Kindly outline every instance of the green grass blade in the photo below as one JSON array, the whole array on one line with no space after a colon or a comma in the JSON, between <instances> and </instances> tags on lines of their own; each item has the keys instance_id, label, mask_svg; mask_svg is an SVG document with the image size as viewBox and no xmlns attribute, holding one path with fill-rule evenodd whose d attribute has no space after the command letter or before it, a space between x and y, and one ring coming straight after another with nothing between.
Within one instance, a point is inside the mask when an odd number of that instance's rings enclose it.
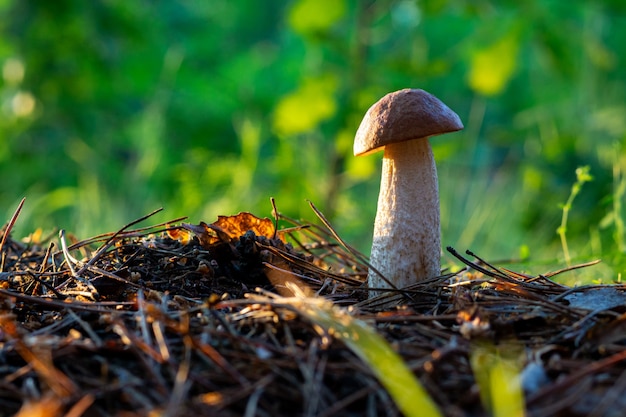
<instances>
[{"instance_id":1,"label":"green grass blade","mask_svg":"<svg viewBox=\"0 0 626 417\"><path fill-rule=\"evenodd\" d=\"M519 347L509 346L502 346L498 347L486 342L477 342L472 344L470 359L471 366L477 383L479 387L481 400L489 415L495 417L525 417L525 406L520 374L519 353Z\"/></svg>"},{"instance_id":2,"label":"green grass blade","mask_svg":"<svg viewBox=\"0 0 626 417\"><path fill-rule=\"evenodd\" d=\"M289 299L295 301L290 304L311 321L331 336L342 341L362 360L368 364L381 383L393 399L400 410L405 416L438 417L442 415L434 402L413 374L406 366L403 360L375 330L363 321L353 317L345 311L334 306L329 302L313 298L297 297Z\"/></svg>"}]
</instances>

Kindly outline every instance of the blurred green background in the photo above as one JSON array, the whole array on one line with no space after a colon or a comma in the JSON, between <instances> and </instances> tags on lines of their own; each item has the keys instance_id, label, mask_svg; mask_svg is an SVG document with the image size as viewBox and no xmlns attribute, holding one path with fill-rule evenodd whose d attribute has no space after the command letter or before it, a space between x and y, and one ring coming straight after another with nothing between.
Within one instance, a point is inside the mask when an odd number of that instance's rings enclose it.
<instances>
[{"instance_id":1,"label":"blurred green background","mask_svg":"<svg viewBox=\"0 0 626 417\"><path fill-rule=\"evenodd\" d=\"M626 4L620 0L589 1L301 0L130 1L124 0L5 0L1 2L0 68L0 210L7 221L22 197L28 197L14 233L20 238L37 228L51 231L62 227L83 238L115 229L161 206L165 208L152 222L188 215L191 222L214 221L217 215L249 211L261 216L270 216L269 196L275 197L279 211L294 218L316 219L305 200L312 200L346 240L368 254L378 191L381 154L354 159L351 150L355 130L368 107L387 92L407 87L423 88L438 96L462 117L465 131L431 139L439 168L443 243L462 251L469 248L487 260L522 259L527 271L544 272L567 264L557 230L562 220L562 205L568 198L579 166L589 166L594 180L583 185L570 210L566 234L572 264L602 257L604 263L583 273L585 279L615 280L626 270L623 202L626 185Z\"/></svg>"}]
</instances>

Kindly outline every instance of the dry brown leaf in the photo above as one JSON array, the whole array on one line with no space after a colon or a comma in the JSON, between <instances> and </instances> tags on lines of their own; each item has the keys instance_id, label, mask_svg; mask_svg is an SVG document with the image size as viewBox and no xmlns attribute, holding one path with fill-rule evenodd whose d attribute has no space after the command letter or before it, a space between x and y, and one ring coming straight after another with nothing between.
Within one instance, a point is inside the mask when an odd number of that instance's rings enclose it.
<instances>
[{"instance_id":1,"label":"dry brown leaf","mask_svg":"<svg viewBox=\"0 0 626 417\"><path fill-rule=\"evenodd\" d=\"M218 220L212 225L217 226L227 233L231 239L237 238L252 230L257 236L264 236L268 238L273 238L275 234L275 230L273 222L268 218L259 218L248 212L242 212L233 216L218 216Z\"/></svg>"},{"instance_id":2,"label":"dry brown leaf","mask_svg":"<svg viewBox=\"0 0 626 417\"><path fill-rule=\"evenodd\" d=\"M171 239L178 240L184 245L188 244L191 241L192 235L189 230L188 230L181 228L169 228L168 224L167 234Z\"/></svg>"},{"instance_id":3,"label":"dry brown leaf","mask_svg":"<svg viewBox=\"0 0 626 417\"><path fill-rule=\"evenodd\" d=\"M249 231L253 232L258 236L263 236L271 239L275 237L276 231L273 221L268 218L260 218L248 212L243 212L232 216L218 216L218 220L210 225L202 222L198 225L194 225L183 223L181 227L195 234L199 239L202 246L207 246L221 241L227 243L242 236Z\"/></svg>"}]
</instances>

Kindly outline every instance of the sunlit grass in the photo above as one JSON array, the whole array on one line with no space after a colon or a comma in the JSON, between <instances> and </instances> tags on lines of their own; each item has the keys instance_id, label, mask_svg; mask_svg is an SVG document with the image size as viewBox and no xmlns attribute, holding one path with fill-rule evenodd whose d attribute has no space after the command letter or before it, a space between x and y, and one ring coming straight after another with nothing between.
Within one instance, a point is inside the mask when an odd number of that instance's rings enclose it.
<instances>
[{"instance_id":1,"label":"sunlit grass","mask_svg":"<svg viewBox=\"0 0 626 417\"><path fill-rule=\"evenodd\" d=\"M288 303L317 326L319 332L342 341L357 356L366 363L387 391L403 414L408 417L438 417L443 415L415 376L408 368L400 356L391 348L387 342L375 329L359 319L353 317L347 312L320 298L309 298L296 286L288 283L289 288L295 293L297 297L280 299L280 302Z\"/></svg>"}]
</instances>

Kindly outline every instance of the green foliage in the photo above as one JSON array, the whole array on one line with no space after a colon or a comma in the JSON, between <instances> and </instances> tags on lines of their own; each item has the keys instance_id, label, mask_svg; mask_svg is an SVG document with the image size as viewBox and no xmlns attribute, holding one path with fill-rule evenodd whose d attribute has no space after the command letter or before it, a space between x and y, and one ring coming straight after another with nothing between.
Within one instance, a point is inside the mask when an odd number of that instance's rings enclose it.
<instances>
[{"instance_id":1,"label":"green foliage","mask_svg":"<svg viewBox=\"0 0 626 417\"><path fill-rule=\"evenodd\" d=\"M624 268L624 143L626 136L625 63L626 5L612 0L570 3L558 1L496 2L387 0L377 1L257 1L168 2L7 0L1 4L0 68L0 198L6 219L23 196L28 197L15 234L25 234L37 227L67 229L84 236L112 230L162 205L166 208L158 221L189 214L191 221L212 221L216 215L247 211L269 215L269 196L275 196L279 210L293 217L313 218L304 200L313 200L346 239L367 253L376 205L380 156L352 157L351 140L366 109L385 93L405 87L419 87L431 91L459 113L466 126L465 131L431 140L438 163L442 210L442 239L445 245L471 249L491 260L528 254L529 268L559 265L560 239L553 231L559 226L558 203L567 199L571 173L579 166L590 166L595 186L582 188L567 222L567 241L572 262L601 256L605 262L596 275L612 281Z\"/></svg>"}]
</instances>

